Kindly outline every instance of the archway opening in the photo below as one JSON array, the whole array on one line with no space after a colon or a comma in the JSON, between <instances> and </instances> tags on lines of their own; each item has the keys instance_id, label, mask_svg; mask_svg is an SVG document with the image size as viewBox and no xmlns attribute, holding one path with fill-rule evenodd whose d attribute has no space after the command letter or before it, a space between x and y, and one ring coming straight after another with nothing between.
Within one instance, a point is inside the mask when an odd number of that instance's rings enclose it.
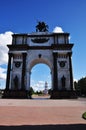
<instances>
[{"instance_id":1,"label":"archway opening","mask_svg":"<svg viewBox=\"0 0 86 130\"><path fill-rule=\"evenodd\" d=\"M32 98L35 99L49 99L50 97L50 92L52 84L51 86L52 82L51 84L51 71L48 65L41 63L40 63L36 64L36 65L32 67L31 73L31 77L30 81L31 79L30 83L31 81L30 86L33 90L33 93Z\"/></svg>"}]
</instances>

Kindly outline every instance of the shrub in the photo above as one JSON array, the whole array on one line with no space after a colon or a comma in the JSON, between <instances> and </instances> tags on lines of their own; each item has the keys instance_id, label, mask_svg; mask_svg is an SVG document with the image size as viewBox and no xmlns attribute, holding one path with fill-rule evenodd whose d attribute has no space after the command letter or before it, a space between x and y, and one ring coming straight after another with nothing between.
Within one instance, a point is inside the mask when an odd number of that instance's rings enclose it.
<instances>
[{"instance_id":1,"label":"shrub","mask_svg":"<svg viewBox=\"0 0 86 130\"><path fill-rule=\"evenodd\" d=\"M86 120L86 113L85 111L82 115L82 118Z\"/></svg>"}]
</instances>

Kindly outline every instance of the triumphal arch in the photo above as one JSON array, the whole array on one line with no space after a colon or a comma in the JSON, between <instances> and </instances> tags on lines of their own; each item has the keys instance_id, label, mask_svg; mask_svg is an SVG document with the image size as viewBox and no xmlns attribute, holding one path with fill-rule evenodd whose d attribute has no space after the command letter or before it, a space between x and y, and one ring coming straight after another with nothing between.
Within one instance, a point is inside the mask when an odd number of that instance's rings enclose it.
<instances>
[{"instance_id":1,"label":"triumphal arch","mask_svg":"<svg viewBox=\"0 0 86 130\"><path fill-rule=\"evenodd\" d=\"M8 55L9 57L7 75L6 88L4 92L4 97L13 98L27 98L27 93L29 92L30 88L30 84L31 70L33 66L39 63L43 63L49 66L51 73L52 86L51 97L52 99L59 98L73 98L75 94L74 90L73 89L73 82L72 63L72 59L71 61L72 54L72 50L73 44L71 43L69 43L69 33L49 33L47 27L49 26L43 26L44 22L39 22L37 26L36 27L36 32L29 34L13 34L12 37L12 45L8 45L9 51Z\"/></svg>"}]
</instances>

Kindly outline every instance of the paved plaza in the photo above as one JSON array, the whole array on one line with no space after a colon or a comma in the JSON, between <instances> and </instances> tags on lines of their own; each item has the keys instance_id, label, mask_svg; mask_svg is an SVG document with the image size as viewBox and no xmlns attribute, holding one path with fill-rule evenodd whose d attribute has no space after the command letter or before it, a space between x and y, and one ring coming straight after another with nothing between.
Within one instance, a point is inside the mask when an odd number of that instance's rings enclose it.
<instances>
[{"instance_id":1,"label":"paved plaza","mask_svg":"<svg viewBox=\"0 0 86 130\"><path fill-rule=\"evenodd\" d=\"M46 100L42 99L38 100L31 99L33 100L25 99L21 100L17 99L0 99L0 127L1 129L3 125L4 129L6 127L12 126L16 127L23 126L30 126L28 127L35 126L44 126L49 127L50 125L55 126L55 125L59 126L68 125L66 126L73 125L78 125L86 127L86 120L82 119L82 113L86 111L86 99L80 99L74 100L76 99L60 100L52 100L48 99Z\"/></svg>"}]
</instances>

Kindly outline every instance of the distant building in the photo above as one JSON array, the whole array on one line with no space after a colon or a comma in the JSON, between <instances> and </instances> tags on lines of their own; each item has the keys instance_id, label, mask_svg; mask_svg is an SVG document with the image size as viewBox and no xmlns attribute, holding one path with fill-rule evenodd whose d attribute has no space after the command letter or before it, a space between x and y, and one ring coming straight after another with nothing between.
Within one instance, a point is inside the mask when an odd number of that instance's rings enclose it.
<instances>
[{"instance_id":1,"label":"distant building","mask_svg":"<svg viewBox=\"0 0 86 130\"><path fill-rule=\"evenodd\" d=\"M49 83L45 82L45 88L43 92L43 94L46 94L44 95L48 94L48 84Z\"/></svg>"}]
</instances>

